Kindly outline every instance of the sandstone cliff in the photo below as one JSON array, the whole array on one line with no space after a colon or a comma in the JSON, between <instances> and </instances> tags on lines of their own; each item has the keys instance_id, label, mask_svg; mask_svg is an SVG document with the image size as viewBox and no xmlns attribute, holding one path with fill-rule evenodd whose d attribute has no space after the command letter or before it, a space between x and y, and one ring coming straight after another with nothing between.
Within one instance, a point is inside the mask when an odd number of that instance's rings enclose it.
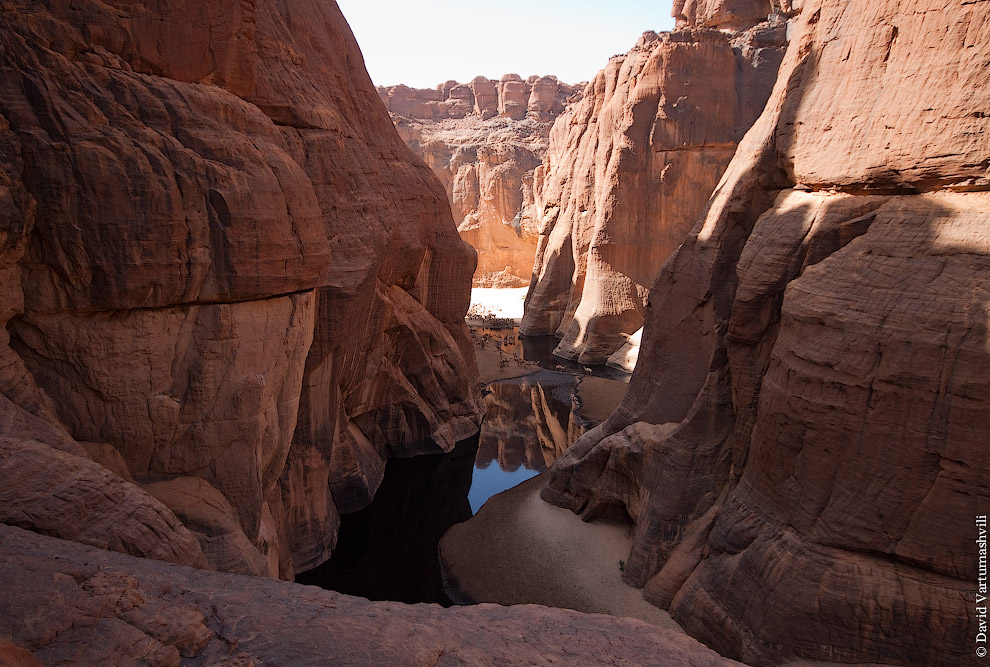
<instances>
[{"instance_id":1,"label":"sandstone cliff","mask_svg":"<svg viewBox=\"0 0 990 667\"><path fill-rule=\"evenodd\" d=\"M648 31L628 54L613 57L586 88L582 100L573 106L553 125L547 159L536 172L534 216L538 225L539 245L521 330L524 335L556 335L562 339L554 354L590 364L603 364L643 325L646 291L665 260L682 241L701 212L735 150L736 144L760 113L772 87L783 51L786 23L779 14L770 15L771 3L762 1L762 10L740 21L708 16L681 17L675 31L659 35Z\"/></svg>"},{"instance_id":2,"label":"sandstone cliff","mask_svg":"<svg viewBox=\"0 0 990 667\"><path fill-rule=\"evenodd\" d=\"M768 107L744 139L703 216L680 248L669 258L650 292L641 358L625 400L605 424L582 437L556 464L543 497L590 517L619 506L638 522L625 579L674 616L687 631L722 653L759 665L799 658L855 663L951 665L964 663L975 649L977 555L975 517L990 508L990 460L986 449L990 418L990 153L990 87L990 7L983 3L810 0L804 4ZM727 14L743 2L693 3L706 17Z\"/></svg>"},{"instance_id":3,"label":"sandstone cliff","mask_svg":"<svg viewBox=\"0 0 990 667\"><path fill-rule=\"evenodd\" d=\"M476 430L479 418L473 353L464 325L475 253L458 238L442 187L403 144L367 75L347 24L333 2L84 2L5 2L0 10L0 303L0 487L3 521L103 547L189 564L286 577L324 561L334 544L338 515L367 505L381 479L385 458L448 449Z\"/></svg>"},{"instance_id":4,"label":"sandstone cliff","mask_svg":"<svg viewBox=\"0 0 990 667\"><path fill-rule=\"evenodd\" d=\"M412 89L403 85L378 88L405 142L432 168L446 188L459 232L479 253L474 283L480 286L517 287L529 283L539 234L532 214L534 173L545 157L552 121L562 112L567 101L576 97L581 87L565 85L552 76L532 76L524 81L517 75L509 73L496 82L480 76L463 85L451 80L434 89Z\"/></svg>"}]
</instances>

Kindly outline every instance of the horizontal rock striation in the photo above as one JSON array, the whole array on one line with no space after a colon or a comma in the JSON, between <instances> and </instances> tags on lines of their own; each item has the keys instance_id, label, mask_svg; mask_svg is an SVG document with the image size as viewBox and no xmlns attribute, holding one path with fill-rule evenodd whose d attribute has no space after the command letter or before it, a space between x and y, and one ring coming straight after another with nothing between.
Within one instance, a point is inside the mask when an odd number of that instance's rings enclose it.
<instances>
[{"instance_id":1,"label":"horizontal rock striation","mask_svg":"<svg viewBox=\"0 0 990 667\"><path fill-rule=\"evenodd\" d=\"M475 254L457 235L442 188L428 168L408 154L364 69L360 52L336 5L309 0L201 3L156 1L135 4L51 1L5 3L0 10L0 297L0 408L6 520L72 539L149 556L229 570L286 577L326 560L335 540L338 515L367 505L380 481L386 457L446 450L475 431L480 418L473 353L464 324ZM132 510L93 517L99 532L69 524L77 514L104 514L90 499L96 484ZM24 467L49 460L43 477Z\"/></svg>"},{"instance_id":2,"label":"horizontal rock striation","mask_svg":"<svg viewBox=\"0 0 990 667\"><path fill-rule=\"evenodd\" d=\"M646 293L662 264L687 235L734 153L736 144L760 113L772 88L785 43L786 21L778 13L768 17L770 2L766 2L762 15L750 17L742 24L680 17L676 30L669 33L646 32L629 53L614 57L586 88L582 100L573 106L553 125L546 163L536 172L534 216L538 224L539 245L521 330L524 335L556 335L562 339L554 354L589 364L603 364L643 325Z\"/></svg>"},{"instance_id":3,"label":"horizontal rock striation","mask_svg":"<svg viewBox=\"0 0 990 667\"><path fill-rule=\"evenodd\" d=\"M990 13L985 3L813 1L804 3L774 91L764 113L745 137L701 220L664 266L650 293L641 357L625 401L602 426L584 436L555 464L543 497L590 517L622 506L638 523L624 578L672 615L690 633L722 653L758 665L807 659L849 663L956 665L967 661L978 625L973 601L978 565L976 518L990 506L986 436L990 423L990 144L990 92L983 81L990 59ZM707 14L727 12L738 3L705 4Z\"/></svg>"},{"instance_id":4,"label":"horizontal rock striation","mask_svg":"<svg viewBox=\"0 0 990 667\"><path fill-rule=\"evenodd\" d=\"M494 665L512 664L637 665L646 660L674 667L737 666L681 633L634 620L530 605L508 608L493 604L444 609L436 605L406 605L366 600L308 586L237 575L202 571L115 554L0 526L0 576L7 584L0 600L0 635L14 643L0 639L0 658L14 665L36 666L29 650L46 665L154 664L159 665L202 664L259 665L391 664L402 665L451 664Z\"/></svg>"},{"instance_id":5,"label":"horizontal rock striation","mask_svg":"<svg viewBox=\"0 0 990 667\"><path fill-rule=\"evenodd\" d=\"M378 91L392 115L399 132L413 151L424 159L445 186L461 236L479 252L474 284L485 287L526 285L531 277L538 233L531 209L533 202L533 175L545 157L551 124L569 101L578 98L581 86L569 86L550 76L532 76L524 81L516 74L505 75L499 82L478 76L467 85L449 81L434 89L412 89L406 86L379 87Z\"/></svg>"}]
</instances>

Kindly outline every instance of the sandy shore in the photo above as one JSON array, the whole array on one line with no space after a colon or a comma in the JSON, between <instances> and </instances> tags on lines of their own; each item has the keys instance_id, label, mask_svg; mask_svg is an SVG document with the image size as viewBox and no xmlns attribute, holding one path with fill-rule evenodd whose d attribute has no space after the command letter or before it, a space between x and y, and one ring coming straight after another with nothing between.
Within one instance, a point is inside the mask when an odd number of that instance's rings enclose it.
<instances>
[{"instance_id":1,"label":"sandy shore","mask_svg":"<svg viewBox=\"0 0 990 667\"><path fill-rule=\"evenodd\" d=\"M506 365L502 365L501 361L507 357L506 353L500 353L494 344L489 344L482 348L476 341L475 350L481 384L486 385L494 381L513 378L531 374L540 370L538 364L530 362L517 362L513 360Z\"/></svg>"},{"instance_id":2,"label":"sandy shore","mask_svg":"<svg viewBox=\"0 0 990 667\"><path fill-rule=\"evenodd\" d=\"M576 392L579 406L577 411L578 415L588 422L595 425L605 420L621 402L625 395L629 384L609 379L591 376L585 376L580 379Z\"/></svg>"},{"instance_id":3,"label":"sandy shore","mask_svg":"<svg viewBox=\"0 0 990 667\"><path fill-rule=\"evenodd\" d=\"M485 320L471 315L482 313L498 318L511 321L514 326L519 326L523 313L523 304L528 288L473 288L470 308L466 321L474 331L475 349L481 383L486 384L498 380L518 377L535 372L538 368L537 364L517 362L511 358L514 349L521 361L522 349L517 340L503 346L502 353L492 341L482 347L479 339L487 329ZM509 336L516 337L517 331L510 327L490 332L495 336Z\"/></svg>"},{"instance_id":4,"label":"sandy shore","mask_svg":"<svg viewBox=\"0 0 990 667\"><path fill-rule=\"evenodd\" d=\"M546 479L544 473L490 499L472 520L452 527L440 541L441 566L447 586L454 599L467 602L493 602L507 605L530 603L639 619L665 628L680 630L669 614L645 601L641 591L622 583L619 562L627 558L631 545L628 525L608 522L584 522L575 514L544 502L538 495Z\"/></svg>"},{"instance_id":5,"label":"sandy shore","mask_svg":"<svg viewBox=\"0 0 990 667\"><path fill-rule=\"evenodd\" d=\"M490 313L496 317L514 320L517 326L522 319L524 302L528 287L521 288L473 288L469 313L473 310L483 310ZM470 324L472 320L469 314L468 320Z\"/></svg>"}]
</instances>

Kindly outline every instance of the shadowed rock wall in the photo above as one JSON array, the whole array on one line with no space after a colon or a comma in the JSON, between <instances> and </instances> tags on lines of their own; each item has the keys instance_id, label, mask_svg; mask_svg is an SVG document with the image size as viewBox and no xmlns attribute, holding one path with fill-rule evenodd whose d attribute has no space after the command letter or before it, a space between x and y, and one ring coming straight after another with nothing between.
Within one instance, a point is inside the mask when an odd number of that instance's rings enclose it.
<instances>
[{"instance_id":1,"label":"shadowed rock wall","mask_svg":"<svg viewBox=\"0 0 990 667\"><path fill-rule=\"evenodd\" d=\"M241 572L289 577L326 559L335 540L338 515L367 505L380 481L386 458L447 449L476 430L479 419L473 353L463 325L475 255L457 236L443 189L429 170L401 142L367 75L352 35L334 2L66 2L7 2L0 11L0 322L0 395L4 521L132 553L203 565ZM107 525L90 499L96 483L135 510ZM104 525L105 531L78 531L78 517Z\"/></svg>"}]
</instances>

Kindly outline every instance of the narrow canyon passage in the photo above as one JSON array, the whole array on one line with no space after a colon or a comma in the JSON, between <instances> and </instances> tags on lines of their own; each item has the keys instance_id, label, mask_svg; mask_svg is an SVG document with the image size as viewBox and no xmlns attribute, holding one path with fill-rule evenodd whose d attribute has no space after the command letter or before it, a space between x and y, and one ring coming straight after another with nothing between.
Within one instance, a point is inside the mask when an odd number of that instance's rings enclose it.
<instances>
[{"instance_id":1,"label":"narrow canyon passage","mask_svg":"<svg viewBox=\"0 0 990 667\"><path fill-rule=\"evenodd\" d=\"M483 374L510 376L492 380L482 391L485 416L478 434L457 444L451 453L390 459L374 499L367 508L342 516L337 545L329 561L296 577L296 581L374 600L390 600L409 603L434 602L449 605L452 601L444 588L437 546L449 528L473 517L490 498L542 473L581 435L601 422L623 399L629 375L606 368L586 369L553 356L552 352L558 341L552 337L518 337L518 325L486 326L476 321L470 328Z\"/></svg>"},{"instance_id":2,"label":"narrow canyon passage","mask_svg":"<svg viewBox=\"0 0 990 667\"><path fill-rule=\"evenodd\" d=\"M501 665L732 667L982 665L988 653L987 547L990 484L990 0L645 0L470 3L436 0L9 0L0 3L0 663L14 667Z\"/></svg>"}]
</instances>

